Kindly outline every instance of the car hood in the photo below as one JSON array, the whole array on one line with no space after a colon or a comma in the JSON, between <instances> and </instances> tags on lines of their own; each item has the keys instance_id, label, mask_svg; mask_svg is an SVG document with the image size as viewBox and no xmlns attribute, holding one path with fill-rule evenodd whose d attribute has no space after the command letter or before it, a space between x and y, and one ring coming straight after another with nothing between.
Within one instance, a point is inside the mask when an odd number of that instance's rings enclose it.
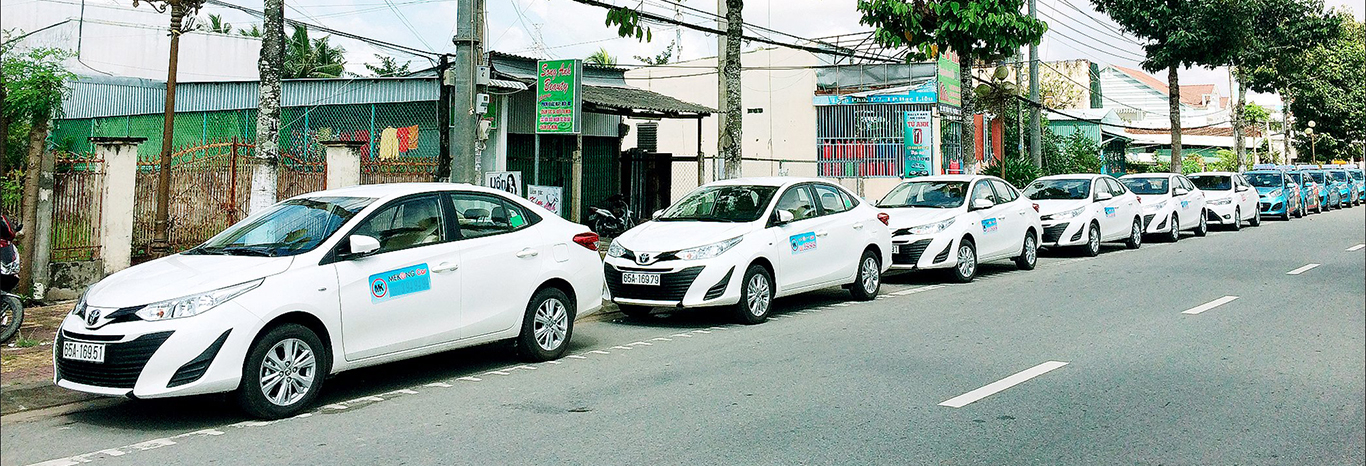
<instances>
[{"instance_id":1,"label":"car hood","mask_svg":"<svg viewBox=\"0 0 1366 466\"><path fill-rule=\"evenodd\" d=\"M1255 187L1260 196L1264 196L1273 191L1280 189L1286 189L1288 192L1288 188L1268 187ZM1283 195L1285 192L1283 190Z\"/></svg>"},{"instance_id":2,"label":"car hood","mask_svg":"<svg viewBox=\"0 0 1366 466\"><path fill-rule=\"evenodd\" d=\"M674 251L706 245L740 236L754 229L754 223L701 222L697 221L650 221L631 229L616 239L619 245L631 251L657 252Z\"/></svg>"},{"instance_id":3,"label":"car hood","mask_svg":"<svg viewBox=\"0 0 1366 466\"><path fill-rule=\"evenodd\" d=\"M121 307L138 306L213 290L258 279L283 272L291 265L294 257L262 257L176 254L132 267L109 276L92 286L86 294L87 304L104 307Z\"/></svg>"},{"instance_id":4,"label":"car hood","mask_svg":"<svg viewBox=\"0 0 1366 466\"><path fill-rule=\"evenodd\" d=\"M1231 198L1235 192L1231 190L1225 191L1204 190L1203 192L1206 194L1206 201L1216 200L1220 199Z\"/></svg>"},{"instance_id":5,"label":"car hood","mask_svg":"<svg viewBox=\"0 0 1366 466\"><path fill-rule=\"evenodd\" d=\"M1088 205L1090 201L1084 200L1034 200L1033 202L1039 206L1038 211L1040 215L1049 215L1065 211L1071 210Z\"/></svg>"},{"instance_id":6,"label":"car hood","mask_svg":"<svg viewBox=\"0 0 1366 466\"><path fill-rule=\"evenodd\" d=\"M894 231L900 229L913 227L941 221L961 214L962 210L958 208L951 208L947 209L941 208L907 207L901 208L882 208L883 211L889 215L889 228Z\"/></svg>"}]
</instances>

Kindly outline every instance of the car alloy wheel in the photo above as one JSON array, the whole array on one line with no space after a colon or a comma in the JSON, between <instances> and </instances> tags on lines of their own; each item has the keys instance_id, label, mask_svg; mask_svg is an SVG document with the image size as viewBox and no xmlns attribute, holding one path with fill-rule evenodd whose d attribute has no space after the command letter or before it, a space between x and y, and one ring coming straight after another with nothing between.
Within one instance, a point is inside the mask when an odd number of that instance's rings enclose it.
<instances>
[{"instance_id":1,"label":"car alloy wheel","mask_svg":"<svg viewBox=\"0 0 1366 466\"><path fill-rule=\"evenodd\" d=\"M751 315L758 317L764 316L768 313L771 303L770 286L766 279L763 275L754 275L750 280L747 288L748 292L746 297L747 307Z\"/></svg>"},{"instance_id":2,"label":"car alloy wheel","mask_svg":"<svg viewBox=\"0 0 1366 466\"><path fill-rule=\"evenodd\" d=\"M1031 232L1027 232L1023 242L1021 255L1015 258L1016 264L1019 269L1026 270L1031 270L1035 268L1037 264L1037 254L1038 246L1036 236Z\"/></svg>"},{"instance_id":3,"label":"car alloy wheel","mask_svg":"<svg viewBox=\"0 0 1366 466\"><path fill-rule=\"evenodd\" d=\"M974 244L970 241L964 240L960 242L957 254L957 263L954 269L957 281L964 283L972 281L975 275L977 264L977 259Z\"/></svg>"},{"instance_id":4,"label":"car alloy wheel","mask_svg":"<svg viewBox=\"0 0 1366 466\"><path fill-rule=\"evenodd\" d=\"M241 409L256 417L267 419L278 419L298 413L311 403L318 395L330 370L331 357L327 348L314 331L302 325L290 323L266 329L263 335L259 336L248 353L243 367L242 382L236 396Z\"/></svg>"},{"instance_id":5,"label":"car alloy wheel","mask_svg":"<svg viewBox=\"0 0 1366 466\"><path fill-rule=\"evenodd\" d=\"M767 269L758 264L753 264L748 267L741 281L741 299L733 308L734 318L744 324L757 324L768 320L774 294L773 279Z\"/></svg>"},{"instance_id":6,"label":"car alloy wheel","mask_svg":"<svg viewBox=\"0 0 1366 466\"><path fill-rule=\"evenodd\" d=\"M1168 238L1171 242L1175 242L1179 241L1180 237L1179 218L1177 214L1173 213L1170 219L1170 223L1169 227Z\"/></svg>"},{"instance_id":7,"label":"car alloy wheel","mask_svg":"<svg viewBox=\"0 0 1366 466\"><path fill-rule=\"evenodd\" d=\"M537 309L533 326L533 332L537 343L543 350L553 351L559 348L566 340L568 331L568 312L563 302L556 298L551 298L544 301Z\"/></svg>"},{"instance_id":8,"label":"car alloy wheel","mask_svg":"<svg viewBox=\"0 0 1366 466\"><path fill-rule=\"evenodd\" d=\"M1100 251L1101 239L1099 228L1096 224L1092 223L1088 228L1088 237L1085 252L1087 256L1093 257L1098 255Z\"/></svg>"},{"instance_id":9,"label":"car alloy wheel","mask_svg":"<svg viewBox=\"0 0 1366 466\"><path fill-rule=\"evenodd\" d=\"M1241 230L1242 226L1242 220L1240 208L1235 208L1235 212L1233 218L1232 230Z\"/></svg>"},{"instance_id":10,"label":"car alloy wheel","mask_svg":"<svg viewBox=\"0 0 1366 466\"><path fill-rule=\"evenodd\" d=\"M277 343L267 352L260 368L259 388L268 401L280 407L293 405L308 394L316 377L316 358L308 344L297 338L288 338Z\"/></svg>"},{"instance_id":11,"label":"car alloy wheel","mask_svg":"<svg viewBox=\"0 0 1366 466\"><path fill-rule=\"evenodd\" d=\"M1131 228L1131 234L1126 243L1126 247L1130 249L1136 249L1140 247L1142 243L1142 235L1141 220L1137 219L1136 218Z\"/></svg>"},{"instance_id":12,"label":"car alloy wheel","mask_svg":"<svg viewBox=\"0 0 1366 466\"><path fill-rule=\"evenodd\" d=\"M552 360L561 357L566 350L573 333L573 322L576 311L573 302L563 290L547 286L537 291L528 302L523 319L520 332L515 340L515 348L519 356L527 361L536 362Z\"/></svg>"},{"instance_id":13,"label":"car alloy wheel","mask_svg":"<svg viewBox=\"0 0 1366 466\"><path fill-rule=\"evenodd\" d=\"M848 286L854 299L865 301L875 299L880 289L880 275L881 271L880 262L876 254L870 250L865 250L861 258L858 267L858 272L853 283Z\"/></svg>"},{"instance_id":14,"label":"car alloy wheel","mask_svg":"<svg viewBox=\"0 0 1366 466\"><path fill-rule=\"evenodd\" d=\"M1257 210L1254 215L1253 219L1249 222L1251 226L1256 227L1261 225L1261 217L1260 210Z\"/></svg>"}]
</instances>

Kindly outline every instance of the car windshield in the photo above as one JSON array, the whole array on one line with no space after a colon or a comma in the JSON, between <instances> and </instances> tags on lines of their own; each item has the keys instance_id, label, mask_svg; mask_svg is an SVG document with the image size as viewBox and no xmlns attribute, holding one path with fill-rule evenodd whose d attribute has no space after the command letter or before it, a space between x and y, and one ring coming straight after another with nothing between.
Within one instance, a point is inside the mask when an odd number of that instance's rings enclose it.
<instances>
[{"instance_id":1,"label":"car windshield","mask_svg":"<svg viewBox=\"0 0 1366 466\"><path fill-rule=\"evenodd\" d=\"M1321 184L1325 182L1325 174L1322 172L1310 172L1309 174L1313 179L1317 183Z\"/></svg>"},{"instance_id":2,"label":"car windshield","mask_svg":"<svg viewBox=\"0 0 1366 466\"><path fill-rule=\"evenodd\" d=\"M1333 179L1333 180L1341 182L1346 182L1348 178L1346 171L1334 171L1330 173Z\"/></svg>"},{"instance_id":3,"label":"car windshield","mask_svg":"<svg viewBox=\"0 0 1366 466\"><path fill-rule=\"evenodd\" d=\"M1283 184L1283 179L1281 174L1277 173L1246 173L1245 176L1248 182L1255 187L1281 187Z\"/></svg>"},{"instance_id":4,"label":"car windshield","mask_svg":"<svg viewBox=\"0 0 1366 466\"><path fill-rule=\"evenodd\" d=\"M1089 195L1092 181L1088 179L1048 179L1046 180L1037 180L1027 186L1023 193L1027 197L1034 200L1063 200L1086 199Z\"/></svg>"},{"instance_id":5,"label":"car windshield","mask_svg":"<svg viewBox=\"0 0 1366 466\"><path fill-rule=\"evenodd\" d=\"M878 203L879 207L891 208L906 207L952 208L963 205L967 192L968 182L960 181L909 181L896 186Z\"/></svg>"},{"instance_id":6,"label":"car windshield","mask_svg":"<svg viewBox=\"0 0 1366 466\"><path fill-rule=\"evenodd\" d=\"M1189 177L1192 183L1199 189L1209 191L1225 191L1233 189L1231 177L1223 175L1198 175Z\"/></svg>"},{"instance_id":7,"label":"car windshield","mask_svg":"<svg viewBox=\"0 0 1366 466\"><path fill-rule=\"evenodd\" d=\"M1169 179L1165 177L1134 177L1132 178L1124 178L1120 180L1131 191L1139 195L1147 195L1164 194L1168 192Z\"/></svg>"},{"instance_id":8,"label":"car windshield","mask_svg":"<svg viewBox=\"0 0 1366 466\"><path fill-rule=\"evenodd\" d=\"M1298 172L1292 172L1287 174L1293 179L1296 184L1303 184L1303 174Z\"/></svg>"},{"instance_id":9,"label":"car windshield","mask_svg":"<svg viewBox=\"0 0 1366 466\"><path fill-rule=\"evenodd\" d=\"M295 255L311 251L333 234L340 227L376 199L370 198L348 197L320 197L289 200L273 206L262 212L242 220L200 245L184 253L196 255L237 255L270 257Z\"/></svg>"},{"instance_id":10,"label":"car windshield","mask_svg":"<svg viewBox=\"0 0 1366 466\"><path fill-rule=\"evenodd\" d=\"M663 221L751 222L760 218L778 188L773 186L757 186L728 185L705 187L696 190L666 210L657 220Z\"/></svg>"},{"instance_id":11,"label":"car windshield","mask_svg":"<svg viewBox=\"0 0 1366 466\"><path fill-rule=\"evenodd\" d=\"M1358 180L1363 180L1366 176L1362 172L1358 171L1352 171L1354 172L1349 172L1350 175L1353 179Z\"/></svg>"}]
</instances>

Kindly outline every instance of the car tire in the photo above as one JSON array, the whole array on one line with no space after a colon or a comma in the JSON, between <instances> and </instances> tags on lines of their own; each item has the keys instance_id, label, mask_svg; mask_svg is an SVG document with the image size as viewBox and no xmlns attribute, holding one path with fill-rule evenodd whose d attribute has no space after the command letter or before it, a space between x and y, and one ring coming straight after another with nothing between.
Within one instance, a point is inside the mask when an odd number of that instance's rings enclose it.
<instances>
[{"instance_id":1,"label":"car tire","mask_svg":"<svg viewBox=\"0 0 1366 466\"><path fill-rule=\"evenodd\" d=\"M860 258L855 279L849 288L854 299L860 301L869 301L877 298L880 288L881 265L877 254L870 250L866 250Z\"/></svg>"},{"instance_id":2,"label":"car tire","mask_svg":"<svg viewBox=\"0 0 1366 466\"><path fill-rule=\"evenodd\" d=\"M652 312L653 308L646 306L622 304L618 304L618 308L623 314L629 318L638 319L642 319L648 317Z\"/></svg>"},{"instance_id":3,"label":"car tire","mask_svg":"<svg viewBox=\"0 0 1366 466\"><path fill-rule=\"evenodd\" d=\"M1094 221L1087 226L1087 243L1081 247L1084 255L1088 257L1094 257L1099 254L1101 247L1101 241L1102 239L1098 225Z\"/></svg>"},{"instance_id":4,"label":"car tire","mask_svg":"<svg viewBox=\"0 0 1366 466\"><path fill-rule=\"evenodd\" d=\"M1125 246L1129 249L1137 249L1141 247L1143 234L1141 219L1136 217L1132 226L1130 236L1125 242Z\"/></svg>"},{"instance_id":5,"label":"car tire","mask_svg":"<svg viewBox=\"0 0 1366 466\"><path fill-rule=\"evenodd\" d=\"M1232 231L1237 231L1241 230L1242 226L1242 221L1240 208L1235 208L1235 212L1233 218L1234 221L1231 227Z\"/></svg>"},{"instance_id":6,"label":"car tire","mask_svg":"<svg viewBox=\"0 0 1366 466\"><path fill-rule=\"evenodd\" d=\"M316 399L330 370L331 359L330 352L315 333L303 325L288 323L271 328L258 338L249 351L244 362L241 385L236 393L237 401L242 410L255 417L270 420L283 418L299 413ZM263 384L263 378L271 379ZM301 394L299 385L303 385Z\"/></svg>"},{"instance_id":7,"label":"car tire","mask_svg":"<svg viewBox=\"0 0 1366 466\"><path fill-rule=\"evenodd\" d=\"M774 293L773 278L763 266L756 264L750 266L745 273L741 286L741 298L734 308L735 317L741 323L750 325L762 323L767 320L771 312Z\"/></svg>"},{"instance_id":8,"label":"car tire","mask_svg":"<svg viewBox=\"0 0 1366 466\"><path fill-rule=\"evenodd\" d=\"M1305 211L1306 209L1302 202L1300 203L1294 213L1294 218L1303 218L1306 212Z\"/></svg>"},{"instance_id":9,"label":"car tire","mask_svg":"<svg viewBox=\"0 0 1366 466\"><path fill-rule=\"evenodd\" d=\"M961 240L957 252L958 262L950 269L954 280L959 283L967 283L972 281L977 273L978 261L974 243L970 240L965 238Z\"/></svg>"},{"instance_id":10,"label":"car tire","mask_svg":"<svg viewBox=\"0 0 1366 466\"><path fill-rule=\"evenodd\" d=\"M1036 236L1032 231L1026 233L1025 237L1022 244L1021 254L1013 259L1018 269L1023 270L1031 270L1035 269L1037 265L1038 249L1038 241Z\"/></svg>"},{"instance_id":11,"label":"car tire","mask_svg":"<svg viewBox=\"0 0 1366 466\"><path fill-rule=\"evenodd\" d=\"M3 308L3 317L0 318L0 343L7 342L16 335L23 322L24 314L24 310L21 301L15 296L8 294L4 294L0 299L0 304Z\"/></svg>"},{"instance_id":12,"label":"car tire","mask_svg":"<svg viewBox=\"0 0 1366 466\"><path fill-rule=\"evenodd\" d=\"M560 358L566 351L572 337L574 318L576 314L576 304L560 289L548 287L538 291L528 303L520 332L516 340L517 353L521 358L530 362L548 361Z\"/></svg>"},{"instance_id":13,"label":"car tire","mask_svg":"<svg viewBox=\"0 0 1366 466\"><path fill-rule=\"evenodd\" d=\"M1198 223L1197 227L1194 231L1195 236L1199 237L1203 237L1207 235L1209 230L1207 211L1202 210L1200 214L1200 219Z\"/></svg>"},{"instance_id":14,"label":"car tire","mask_svg":"<svg viewBox=\"0 0 1366 466\"><path fill-rule=\"evenodd\" d=\"M1262 221L1260 213L1260 210L1256 210L1253 217L1249 224L1253 227L1257 227L1261 225Z\"/></svg>"},{"instance_id":15,"label":"car tire","mask_svg":"<svg viewBox=\"0 0 1366 466\"><path fill-rule=\"evenodd\" d=\"M1166 239L1170 242L1175 242L1179 241L1180 237L1179 216L1175 213L1173 213L1170 219L1169 231L1168 231Z\"/></svg>"},{"instance_id":16,"label":"car tire","mask_svg":"<svg viewBox=\"0 0 1366 466\"><path fill-rule=\"evenodd\" d=\"M1321 202L1316 205L1316 209L1315 214L1319 214L1323 213L1323 203Z\"/></svg>"}]
</instances>

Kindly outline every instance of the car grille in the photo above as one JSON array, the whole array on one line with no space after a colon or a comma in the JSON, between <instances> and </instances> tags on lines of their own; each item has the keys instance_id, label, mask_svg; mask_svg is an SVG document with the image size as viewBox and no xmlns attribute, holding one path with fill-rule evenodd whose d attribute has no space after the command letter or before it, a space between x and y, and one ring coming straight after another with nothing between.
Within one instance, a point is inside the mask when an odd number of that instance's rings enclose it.
<instances>
[{"instance_id":1,"label":"car grille","mask_svg":"<svg viewBox=\"0 0 1366 466\"><path fill-rule=\"evenodd\" d=\"M1155 214L1145 214L1143 217L1143 226L1145 231L1151 223L1155 216Z\"/></svg>"},{"instance_id":2,"label":"car grille","mask_svg":"<svg viewBox=\"0 0 1366 466\"><path fill-rule=\"evenodd\" d=\"M721 297L724 293L732 277L734 267L732 267L724 276L721 280L708 290L703 299L711 300Z\"/></svg>"},{"instance_id":3,"label":"car grille","mask_svg":"<svg viewBox=\"0 0 1366 466\"><path fill-rule=\"evenodd\" d=\"M173 331L167 331L143 335L131 341L122 343L106 343L104 363L97 363L64 359L60 357L63 344L67 338L67 332L60 333L56 343L57 379L99 387L130 389L134 387L141 372L151 357L171 335Z\"/></svg>"},{"instance_id":4,"label":"car grille","mask_svg":"<svg viewBox=\"0 0 1366 466\"><path fill-rule=\"evenodd\" d=\"M897 245L896 252L893 257L893 264L910 265L915 265L920 259L932 240L928 239L923 239L907 244Z\"/></svg>"},{"instance_id":5,"label":"car grille","mask_svg":"<svg viewBox=\"0 0 1366 466\"><path fill-rule=\"evenodd\" d=\"M660 286L642 285L625 285L621 283L622 272L611 265L604 265L605 277L612 296L618 298L664 301L682 301L687 291L704 267L700 266L689 267L676 272L661 273L661 282ZM627 269L631 272L655 272L648 270Z\"/></svg>"},{"instance_id":6,"label":"car grille","mask_svg":"<svg viewBox=\"0 0 1366 466\"><path fill-rule=\"evenodd\" d=\"M1065 222L1060 224L1044 227L1042 241L1045 243L1054 243L1059 240L1063 232L1070 224Z\"/></svg>"},{"instance_id":7,"label":"car grille","mask_svg":"<svg viewBox=\"0 0 1366 466\"><path fill-rule=\"evenodd\" d=\"M1220 215L1212 210L1206 210L1207 220L1216 221L1221 221Z\"/></svg>"},{"instance_id":8,"label":"car grille","mask_svg":"<svg viewBox=\"0 0 1366 466\"><path fill-rule=\"evenodd\" d=\"M226 331L203 352L194 359L181 366L173 375L169 381L166 387L171 388L193 382L201 378L206 372L212 362L225 342L231 330Z\"/></svg>"},{"instance_id":9,"label":"car grille","mask_svg":"<svg viewBox=\"0 0 1366 466\"><path fill-rule=\"evenodd\" d=\"M1083 233L1085 232L1086 228L1079 228L1075 234L1070 238L1070 241L1079 241L1082 237Z\"/></svg>"}]
</instances>

